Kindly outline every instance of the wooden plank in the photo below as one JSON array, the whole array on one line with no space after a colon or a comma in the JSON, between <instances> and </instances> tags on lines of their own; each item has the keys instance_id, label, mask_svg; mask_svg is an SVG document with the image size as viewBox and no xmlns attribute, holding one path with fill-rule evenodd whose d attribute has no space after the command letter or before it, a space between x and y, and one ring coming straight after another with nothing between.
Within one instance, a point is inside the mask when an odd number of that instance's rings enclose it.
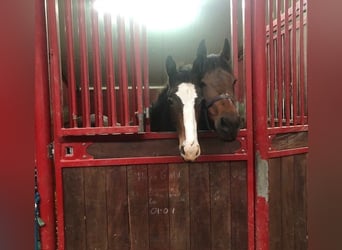
<instances>
[{"instance_id":1,"label":"wooden plank","mask_svg":"<svg viewBox=\"0 0 342 250\"><path fill-rule=\"evenodd\" d=\"M84 176L85 198L86 224L86 234L87 244L85 249L108 249L107 234L107 222L106 199L106 188L105 167L90 167L88 168L84 168Z\"/></svg>"},{"instance_id":2,"label":"wooden plank","mask_svg":"<svg viewBox=\"0 0 342 250\"><path fill-rule=\"evenodd\" d=\"M86 249L86 232L85 219L84 182L83 169L73 168L69 168L67 169L63 169L63 182L64 204L64 212L65 234L65 247L67 250L80 249Z\"/></svg>"},{"instance_id":3,"label":"wooden plank","mask_svg":"<svg viewBox=\"0 0 342 250\"><path fill-rule=\"evenodd\" d=\"M295 133L278 134L273 137L275 138L272 138L271 143L272 150L280 150L291 149L301 147L307 147L308 145L308 132L293 132Z\"/></svg>"},{"instance_id":4,"label":"wooden plank","mask_svg":"<svg viewBox=\"0 0 342 250\"><path fill-rule=\"evenodd\" d=\"M281 157L281 175L282 181L281 192L282 214L282 249L287 250L294 250L294 165L293 167L294 161L294 157L292 154L291 156Z\"/></svg>"},{"instance_id":5,"label":"wooden plank","mask_svg":"<svg viewBox=\"0 0 342 250\"><path fill-rule=\"evenodd\" d=\"M150 250L165 250L169 249L169 187L168 164L162 164L160 165L152 165L148 166L149 190L149 224Z\"/></svg>"},{"instance_id":6,"label":"wooden plank","mask_svg":"<svg viewBox=\"0 0 342 250\"><path fill-rule=\"evenodd\" d=\"M207 163L194 163L189 166L190 188L189 192L190 202L190 240L191 244L190 249L195 250L211 250L210 213L210 201L209 178L209 167Z\"/></svg>"},{"instance_id":7,"label":"wooden plank","mask_svg":"<svg viewBox=\"0 0 342 250\"><path fill-rule=\"evenodd\" d=\"M130 244L128 222L128 212L127 189L127 172L125 166L118 167L111 167L106 169L106 180L107 202L108 231L108 248L114 250L126 250L130 249Z\"/></svg>"},{"instance_id":8,"label":"wooden plank","mask_svg":"<svg viewBox=\"0 0 342 250\"><path fill-rule=\"evenodd\" d=\"M95 159L112 158L135 157L162 156L179 155L178 139L149 140L148 140L131 140L116 142L95 142L89 145L86 150L88 154L92 155ZM238 140L232 141L234 142L219 141L215 138L200 138L201 147L201 151L203 155L208 154L225 154L232 153L241 148L241 144Z\"/></svg>"},{"instance_id":9,"label":"wooden plank","mask_svg":"<svg viewBox=\"0 0 342 250\"><path fill-rule=\"evenodd\" d=\"M138 166L128 166L127 170L128 202L129 218L130 238L131 250L149 250L149 228L148 213L149 215L148 206L148 180L147 165L140 165Z\"/></svg>"},{"instance_id":10,"label":"wooden plank","mask_svg":"<svg viewBox=\"0 0 342 250\"><path fill-rule=\"evenodd\" d=\"M211 224L211 235L212 249L219 250L231 250L231 219L230 182L230 166L229 162L220 162L216 163L210 163L210 182Z\"/></svg>"},{"instance_id":11,"label":"wooden plank","mask_svg":"<svg viewBox=\"0 0 342 250\"><path fill-rule=\"evenodd\" d=\"M295 233L294 231L295 239L295 245L294 250L308 249L307 230L307 197L306 184L307 154L294 155L294 188L295 190L294 195L295 209L294 213L295 227Z\"/></svg>"},{"instance_id":12,"label":"wooden plank","mask_svg":"<svg viewBox=\"0 0 342 250\"><path fill-rule=\"evenodd\" d=\"M186 250L190 250L190 225L189 202L189 169L188 164L184 163L182 164L169 164L169 200L170 222L170 249L175 250L179 249Z\"/></svg>"},{"instance_id":13,"label":"wooden plank","mask_svg":"<svg viewBox=\"0 0 342 250\"><path fill-rule=\"evenodd\" d=\"M281 192L281 163L280 158L273 158L269 160L269 175L268 173L269 179L269 244L271 250L277 250L282 249L282 235L281 237L282 231L282 221Z\"/></svg>"},{"instance_id":14,"label":"wooden plank","mask_svg":"<svg viewBox=\"0 0 342 250\"><path fill-rule=\"evenodd\" d=\"M231 243L232 249L237 250L243 250L248 249L248 223L247 200L247 169L246 162L240 161L232 161L231 164L231 180L230 178L231 184L231 239L232 239Z\"/></svg>"}]
</instances>

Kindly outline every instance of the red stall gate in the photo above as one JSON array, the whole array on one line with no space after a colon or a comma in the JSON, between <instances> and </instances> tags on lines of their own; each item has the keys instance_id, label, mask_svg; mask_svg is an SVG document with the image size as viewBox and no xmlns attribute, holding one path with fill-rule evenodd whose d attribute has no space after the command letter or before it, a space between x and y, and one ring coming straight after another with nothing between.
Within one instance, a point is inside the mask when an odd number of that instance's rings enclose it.
<instances>
[{"instance_id":1,"label":"red stall gate","mask_svg":"<svg viewBox=\"0 0 342 250\"><path fill-rule=\"evenodd\" d=\"M308 148L308 120L306 66L306 33L307 1L301 0L268 0L266 1L255 1L255 12L254 28L255 34L253 43L255 63L253 71L254 75L253 93L254 97L254 116L258 117L255 122L256 192L256 249L307 249L306 214L306 163ZM266 8L262 7L264 2Z\"/></svg>"},{"instance_id":2,"label":"red stall gate","mask_svg":"<svg viewBox=\"0 0 342 250\"><path fill-rule=\"evenodd\" d=\"M149 131L146 109L149 105L148 64L146 45L146 30L131 20L98 15L91 6L92 1L59 1L48 1L47 7L49 67L53 128L53 144L56 191L57 235L58 249L231 249L282 249L287 244L297 244L305 238L303 234L305 219L301 214L294 212L294 206L301 208L300 213L305 213L305 202L300 203L301 196L296 195L294 203L288 202L293 190L304 191L304 172L306 152L307 120L305 68L305 46L306 2L259 1L230 1L232 26L231 31L233 54L234 74L240 76L239 100L244 100L245 126L234 143L219 142L211 133L201 133L200 139L202 154L196 163L183 163L178 153L176 135L172 133L153 133ZM298 218L301 224L294 237L293 225L286 224L290 214L292 224ZM54 242L42 238L43 249L55 249ZM53 207L50 202L41 213L53 214ZM238 50L242 42L243 57L238 61ZM254 182L254 157L256 166L257 185ZM293 181L292 189L285 189L288 180ZM292 31L292 20L296 20L296 33ZM239 32L243 33L243 42L238 40ZM273 6L269 11L265 11L265 6ZM252 107L255 118L253 130ZM266 25L264 16L272 25ZM296 9L296 15L292 15L292 9ZM298 241L288 239L297 237ZM291 175L290 168L296 173Z\"/></svg>"}]
</instances>

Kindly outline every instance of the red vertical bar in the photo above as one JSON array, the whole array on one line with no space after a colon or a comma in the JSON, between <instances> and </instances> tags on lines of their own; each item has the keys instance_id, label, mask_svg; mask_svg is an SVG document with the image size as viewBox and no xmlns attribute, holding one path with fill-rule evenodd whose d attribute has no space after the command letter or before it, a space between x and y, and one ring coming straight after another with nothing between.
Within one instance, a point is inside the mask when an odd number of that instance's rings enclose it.
<instances>
[{"instance_id":1,"label":"red vertical bar","mask_svg":"<svg viewBox=\"0 0 342 250\"><path fill-rule=\"evenodd\" d=\"M285 76L285 92L286 90L285 99L285 108L286 126L290 126L290 54L289 27L289 5L288 1L290 0L285 0L284 3L285 4L284 9L285 10L284 17L284 54L285 58L284 62Z\"/></svg>"},{"instance_id":2,"label":"red vertical bar","mask_svg":"<svg viewBox=\"0 0 342 250\"><path fill-rule=\"evenodd\" d=\"M293 125L297 125L297 110L298 106L297 101L297 74L297 36L296 31L297 33L296 16L296 0L293 0L292 3L292 78L293 92L292 90L293 97L292 95L293 101Z\"/></svg>"},{"instance_id":3,"label":"red vertical bar","mask_svg":"<svg viewBox=\"0 0 342 250\"><path fill-rule=\"evenodd\" d=\"M66 28L67 50L67 55L68 81L67 86L68 84L69 110L69 115L70 127L76 127L77 125L76 119L77 119L76 93L75 70L74 62L73 33L72 7L72 5L71 0L67 0L65 3L65 22Z\"/></svg>"},{"instance_id":4,"label":"red vertical bar","mask_svg":"<svg viewBox=\"0 0 342 250\"><path fill-rule=\"evenodd\" d=\"M94 74L93 78L94 84L93 82L94 90L94 102L95 122L95 126L102 127L103 127L103 105L102 90L101 67L100 59L99 42L98 14L95 9L91 7L91 12L92 34L92 40L93 66L93 70Z\"/></svg>"},{"instance_id":5,"label":"red vertical bar","mask_svg":"<svg viewBox=\"0 0 342 250\"><path fill-rule=\"evenodd\" d=\"M231 0L230 5L231 3L231 37L232 55L232 59L233 73L235 77L239 77L238 62L238 52L239 48L238 39L239 35L238 34L238 12L237 14L238 6L238 0ZM238 100L240 103L240 96L241 88L240 90L242 80L240 84L239 81L235 86L235 97L236 95Z\"/></svg>"},{"instance_id":6,"label":"red vertical bar","mask_svg":"<svg viewBox=\"0 0 342 250\"><path fill-rule=\"evenodd\" d=\"M246 117L247 139L247 152L248 156L247 169L247 196L248 204L247 202L248 210L248 250L255 250L255 201L255 179L254 175L255 171L254 165L253 144L253 128L252 91L252 43L251 45L252 37L251 38L252 32L251 27L252 21L251 0L245 0L245 5L244 22L244 36L245 80L245 85Z\"/></svg>"},{"instance_id":7,"label":"red vertical bar","mask_svg":"<svg viewBox=\"0 0 342 250\"><path fill-rule=\"evenodd\" d=\"M269 102L268 104L270 108L270 127L274 127L275 125L274 119L275 115L275 100L274 96L275 84L275 69L274 65L275 65L274 41L273 36L274 38L273 19L273 0L269 0L269 6L268 10L269 14L269 73L270 71L269 76L270 77L269 82Z\"/></svg>"},{"instance_id":8,"label":"red vertical bar","mask_svg":"<svg viewBox=\"0 0 342 250\"><path fill-rule=\"evenodd\" d=\"M130 18L130 44L131 48L130 51L131 77L131 88L130 97L131 102L130 109L131 109L130 113L133 117L130 118L134 121L134 124L136 124L136 115L135 117L137 106L137 78L137 74L136 69L137 71L136 58L135 41L134 20ZM140 67L140 65L137 66Z\"/></svg>"},{"instance_id":9,"label":"red vertical bar","mask_svg":"<svg viewBox=\"0 0 342 250\"><path fill-rule=\"evenodd\" d=\"M90 127L90 111L89 88L89 78L88 71L87 40L86 31L85 8L85 0L79 0L79 11L78 15L79 21L79 31L80 53L80 60L81 78L80 76L81 81L82 103L82 118L84 127Z\"/></svg>"},{"instance_id":10,"label":"red vertical bar","mask_svg":"<svg viewBox=\"0 0 342 250\"><path fill-rule=\"evenodd\" d=\"M142 57L143 55L142 61L143 81L144 92L143 96L144 96L143 102L145 107L149 107L150 106L149 87L149 75L148 60L148 56L147 37L146 26L142 26ZM146 131L150 131L150 127L148 110L147 108L147 112L145 122L145 129Z\"/></svg>"},{"instance_id":11,"label":"red vertical bar","mask_svg":"<svg viewBox=\"0 0 342 250\"><path fill-rule=\"evenodd\" d=\"M128 85L127 69L126 60L126 49L125 28L125 21L123 17L118 17L118 30L119 48L118 52L119 60L119 89L120 103L122 104L121 113L121 122L124 126L128 126L129 124L129 106Z\"/></svg>"},{"instance_id":12,"label":"red vertical bar","mask_svg":"<svg viewBox=\"0 0 342 250\"><path fill-rule=\"evenodd\" d=\"M304 124L305 107L304 100L305 102L305 95L304 90L305 92L304 81L304 62L305 64L304 55L304 19L303 21L304 11L303 0L300 0L300 10L299 8L300 22L299 26L300 32L300 105L301 109L300 114L300 123L303 124Z\"/></svg>"},{"instance_id":13,"label":"red vertical bar","mask_svg":"<svg viewBox=\"0 0 342 250\"><path fill-rule=\"evenodd\" d=\"M38 188L40 195L40 215L46 225L40 229L41 235L41 249L55 249L56 241L55 229L54 196L54 185L52 167L52 162L48 155L48 145L51 141L51 134L49 89L48 68L48 62L45 17L44 1L36 0L35 3L35 144L36 164L38 175Z\"/></svg>"},{"instance_id":14,"label":"red vertical bar","mask_svg":"<svg viewBox=\"0 0 342 250\"><path fill-rule=\"evenodd\" d=\"M254 141L255 157L258 157L262 160L267 160L268 145L267 124L267 90L266 71L267 73L265 48L266 44L266 31L265 29L266 25L265 21L266 11L266 2L263 0L252 0L252 4L253 18L252 22L253 26L252 35L253 84L253 94L259 98L253 98L253 114L257 115L257 119L254 119ZM256 244L255 249L260 250L269 250L268 213L268 205L267 198L263 194L257 193L255 208L255 229ZM273 35L270 31L270 42ZM272 27L272 21L268 24ZM255 172L259 171L258 166ZM264 182L263 185L267 185Z\"/></svg>"},{"instance_id":15,"label":"red vertical bar","mask_svg":"<svg viewBox=\"0 0 342 250\"><path fill-rule=\"evenodd\" d=\"M143 117L144 119L143 110L143 102L142 81L141 59L140 36L140 28L139 24L135 22L133 25L133 29L134 39L133 38L134 52L135 75L136 85L135 83L136 89L136 94L134 97L136 98L137 108L136 113L137 111L138 122L139 128L139 132L143 132L144 130L144 126Z\"/></svg>"},{"instance_id":16,"label":"red vertical bar","mask_svg":"<svg viewBox=\"0 0 342 250\"><path fill-rule=\"evenodd\" d=\"M61 133L61 121L62 123L61 116L62 111L61 104L61 86L60 67L60 63L59 44L57 23L56 8L55 10L56 5L56 1L52 1L47 5L48 27L49 48L50 60L50 81L52 92L51 98L53 106L53 120L54 134L57 139Z\"/></svg>"},{"instance_id":17,"label":"red vertical bar","mask_svg":"<svg viewBox=\"0 0 342 250\"><path fill-rule=\"evenodd\" d=\"M115 86L115 82L114 65L113 58L112 35L112 27L111 18L110 14L106 14L104 18L105 40L105 51L106 63L107 85L107 95L108 113L109 125L114 126L116 126L117 121L116 112L116 105Z\"/></svg>"},{"instance_id":18,"label":"red vertical bar","mask_svg":"<svg viewBox=\"0 0 342 250\"><path fill-rule=\"evenodd\" d=\"M277 84L278 96L277 100L278 114L278 126L281 127L282 125L282 121L283 115L282 117L283 99L283 65L282 56L283 48L282 44L281 25L281 0L277 0L277 28L276 26L277 32L277 63L276 61L277 67Z\"/></svg>"}]
</instances>

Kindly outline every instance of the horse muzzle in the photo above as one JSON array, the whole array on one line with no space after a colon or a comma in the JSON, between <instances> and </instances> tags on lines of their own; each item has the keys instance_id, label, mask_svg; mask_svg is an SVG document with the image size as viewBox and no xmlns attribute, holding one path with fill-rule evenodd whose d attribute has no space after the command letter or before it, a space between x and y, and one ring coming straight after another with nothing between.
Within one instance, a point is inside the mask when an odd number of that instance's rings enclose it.
<instances>
[{"instance_id":1,"label":"horse muzzle","mask_svg":"<svg viewBox=\"0 0 342 250\"><path fill-rule=\"evenodd\" d=\"M200 154L201 152L200 145L197 143L194 142L190 144L184 144L180 146L179 151L180 149L180 154L184 160L185 161L191 161L189 162L195 161Z\"/></svg>"}]
</instances>

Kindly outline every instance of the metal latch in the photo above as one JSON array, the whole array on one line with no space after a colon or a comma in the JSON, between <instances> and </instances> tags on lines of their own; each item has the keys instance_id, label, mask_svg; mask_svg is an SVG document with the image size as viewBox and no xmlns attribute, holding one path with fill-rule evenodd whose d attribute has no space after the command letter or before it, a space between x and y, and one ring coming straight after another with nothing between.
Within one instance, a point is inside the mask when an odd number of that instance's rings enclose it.
<instances>
[{"instance_id":1,"label":"metal latch","mask_svg":"<svg viewBox=\"0 0 342 250\"><path fill-rule=\"evenodd\" d=\"M55 158L54 157L54 144L51 142L52 143L48 144L48 157L51 159Z\"/></svg>"}]
</instances>

